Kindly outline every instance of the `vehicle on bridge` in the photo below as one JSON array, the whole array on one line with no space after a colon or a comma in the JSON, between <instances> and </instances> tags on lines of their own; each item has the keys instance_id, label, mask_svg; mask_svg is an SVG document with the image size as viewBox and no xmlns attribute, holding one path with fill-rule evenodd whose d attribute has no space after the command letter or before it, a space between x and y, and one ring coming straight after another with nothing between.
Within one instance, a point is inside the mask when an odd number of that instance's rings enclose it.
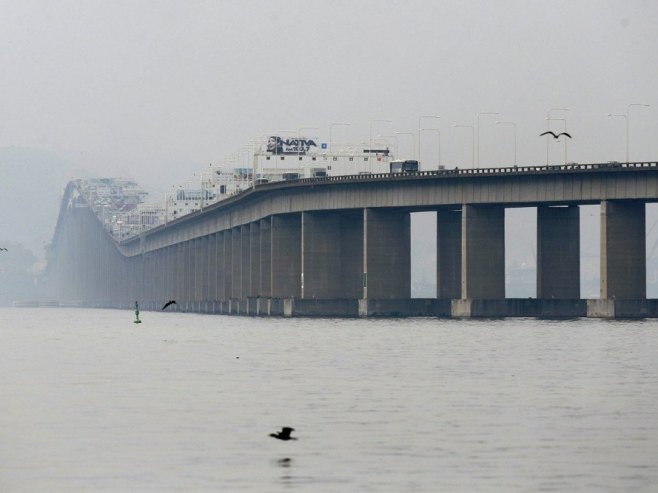
<instances>
[{"instance_id":1,"label":"vehicle on bridge","mask_svg":"<svg viewBox=\"0 0 658 493\"><path fill-rule=\"evenodd\" d=\"M390 162L390 173L409 173L416 172L420 171L420 166L418 160L394 160Z\"/></svg>"}]
</instances>

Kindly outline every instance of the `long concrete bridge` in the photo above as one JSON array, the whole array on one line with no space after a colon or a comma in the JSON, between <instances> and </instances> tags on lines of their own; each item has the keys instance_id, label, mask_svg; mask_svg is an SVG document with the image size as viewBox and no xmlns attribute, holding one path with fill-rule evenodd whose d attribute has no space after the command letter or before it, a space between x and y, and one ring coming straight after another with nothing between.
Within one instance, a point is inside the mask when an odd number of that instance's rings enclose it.
<instances>
[{"instance_id":1,"label":"long concrete bridge","mask_svg":"<svg viewBox=\"0 0 658 493\"><path fill-rule=\"evenodd\" d=\"M137 299L143 309L158 309L165 300L176 299L178 310L222 314L304 316L436 316L471 317L524 316L569 317L658 317L658 300L646 300L645 203L658 201L658 162L445 170L395 175L364 175L308 179L264 184L118 243L105 231L73 181L66 189L43 280L47 299L84 306L130 308ZM505 297L505 208L537 207L537 299L509 299ZM411 299L410 212L437 211L437 299ZM601 204L601 246L600 299L580 299L580 238L579 205Z\"/></svg>"}]
</instances>

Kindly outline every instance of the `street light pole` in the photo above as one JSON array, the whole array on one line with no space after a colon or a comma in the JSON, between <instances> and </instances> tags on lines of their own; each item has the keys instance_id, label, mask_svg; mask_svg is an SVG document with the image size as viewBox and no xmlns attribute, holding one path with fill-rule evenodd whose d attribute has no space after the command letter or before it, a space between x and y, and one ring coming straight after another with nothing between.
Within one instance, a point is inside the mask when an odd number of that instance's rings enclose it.
<instances>
[{"instance_id":1,"label":"street light pole","mask_svg":"<svg viewBox=\"0 0 658 493\"><path fill-rule=\"evenodd\" d=\"M626 120L626 162L629 163L629 126L630 114L630 110L632 106L637 106L648 107L651 105L639 103L632 103L627 105Z\"/></svg>"},{"instance_id":2,"label":"street light pole","mask_svg":"<svg viewBox=\"0 0 658 493\"><path fill-rule=\"evenodd\" d=\"M625 134L626 138L625 145L626 157L626 161L627 163L629 159L628 138L628 116L625 114L616 114L608 113L607 116L610 117L621 117L625 119Z\"/></svg>"},{"instance_id":3,"label":"street light pole","mask_svg":"<svg viewBox=\"0 0 658 493\"><path fill-rule=\"evenodd\" d=\"M454 124L451 126L458 128L470 128L472 132L472 168L475 168L474 164L475 160L474 161L475 137L475 130L474 126L470 125L466 125Z\"/></svg>"},{"instance_id":4,"label":"street light pole","mask_svg":"<svg viewBox=\"0 0 658 493\"><path fill-rule=\"evenodd\" d=\"M553 111L570 111L569 109L565 108L552 108L547 111L546 122L547 120L547 126L545 130L550 131L550 127L551 113ZM546 138L546 166L550 165L549 164L549 135L547 135Z\"/></svg>"},{"instance_id":5,"label":"street light pole","mask_svg":"<svg viewBox=\"0 0 658 493\"><path fill-rule=\"evenodd\" d=\"M564 132L567 132L567 128L566 119L564 118L548 118L549 122L552 121L563 121L564 125ZM566 166L567 162L567 141L568 137L565 136L565 142L564 140L565 145L564 150L564 163Z\"/></svg>"},{"instance_id":6,"label":"street light pole","mask_svg":"<svg viewBox=\"0 0 658 493\"><path fill-rule=\"evenodd\" d=\"M423 118L431 118L440 119L441 117L437 115L424 115L419 117L418 122L418 147L417 145L418 151L418 161L420 162L422 154L421 141L421 122Z\"/></svg>"},{"instance_id":7,"label":"street light pole","mask_svg":"<svg viewBox=\"0 0 658 493\"><path fill-rule=\"evenodd\" d=\"M438 165L437 169L441 169L441 132L439 129L431 128L421 128L419 132L419 137L420 135L420 131L433 131L437 132L438 140ZM419 153L420 155L420 150Z\"/></svg>"},{"instance_id":8,"label":"street light pole","mask_svg":"<svg viewBox=\"0 0 658 493\"><path fill-rule=\"evenodd\" d=\"M517 163L517 128L515 123L510 121L496 121L496 124L501 125L508 124L506 125L511 125L513 126L514 136L514 164L516 167Z\"/></svg>"},{"instance_id":9,"label":"street light pole","mask_svg":"<svg viewBox=\"0 0 658 493\"><path fill-rule=\"evenodd\" d=\"M331 123L329 127L329 153L331 156L332 152L332 127L335 126L348 126L352 125L349 123Z\"/></svg>"},{"instance_id":10,"label":"street light pole","mask_svg":"<svg viewBox=\"0 0 658 493\"><path fill-rule=\"evenodd\" d=\"M479 169L480 165L480 116L483 115L497 115L500 113L494 112L481 112L477 114L477 166Z\"/></svg>"}]
</instances>

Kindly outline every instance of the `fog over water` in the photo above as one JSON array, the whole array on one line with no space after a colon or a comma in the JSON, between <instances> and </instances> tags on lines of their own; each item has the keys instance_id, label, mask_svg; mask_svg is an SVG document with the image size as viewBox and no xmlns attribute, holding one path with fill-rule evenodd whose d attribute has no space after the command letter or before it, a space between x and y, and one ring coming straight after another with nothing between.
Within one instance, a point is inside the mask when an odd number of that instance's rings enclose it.
<instances>
[{"instance_id":1,"label":"fog over water","mask_svg":"<svg viewBox=\"0 0 658 493\"><path fill-rule=\"evenodd\" d=\"M131 311L108 310L0 308L0 333L4 351L0 363L0 491L342 491L432 491L654 491L658 480L657 344L654 322L502 320L395 320L262 319L142 311L140 325L134 325ZM298 441L281 442L267 436L282 426L293 426Z\"/></svg>"}]
</instances>

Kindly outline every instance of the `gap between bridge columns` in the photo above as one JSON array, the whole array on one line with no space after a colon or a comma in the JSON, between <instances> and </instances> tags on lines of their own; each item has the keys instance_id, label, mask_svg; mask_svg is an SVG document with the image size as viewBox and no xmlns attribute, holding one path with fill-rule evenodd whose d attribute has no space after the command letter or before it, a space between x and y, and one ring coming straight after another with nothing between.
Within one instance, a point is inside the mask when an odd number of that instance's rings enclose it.
<instances>
[{"instance_id":1,"label":"gap between bridge columns","mask_svg":"<svg viewBox=\"0 0 658 493\"><path fill-rule=\"evenodd\" d=\"M505 252L504 207L498 206L464 205L462 209L462 271L461 276L462 282L461 299L505 299Z\"/></svg>"},{"instance_id":2,"label":"gap between bridge columns","mask_svg":"<svg viewBox=\"0 0 658 493\"><path fill-rule=\"evenodd\" d=\"M644 202L634 201L602 201L601 206L601 299L646 299L646 210Z\"/></svg>"},{"instance_id":3,"label":"gap between bridge columns","mask_svg":"<svg viewBox=\"0 0 658 493\"><path fill-rule=\"evenodd\" d=\"M437 271L437 298L442 299L456 299L461 297L462 231L462 214L461 210L438 210L436 219L437 221L437 261L436 265Z\"/></svg>"},{"instance_id":4,"label":"gap between bridge columns","mask_svg":"<svg viewBox=\"0 0 658 493\"><path fill-rule=\"evenodd\" d=\"M558 207L538 206L537 212L537 299L580 299L580 211L578 206Z\"/></svg>"}]
</instances>

